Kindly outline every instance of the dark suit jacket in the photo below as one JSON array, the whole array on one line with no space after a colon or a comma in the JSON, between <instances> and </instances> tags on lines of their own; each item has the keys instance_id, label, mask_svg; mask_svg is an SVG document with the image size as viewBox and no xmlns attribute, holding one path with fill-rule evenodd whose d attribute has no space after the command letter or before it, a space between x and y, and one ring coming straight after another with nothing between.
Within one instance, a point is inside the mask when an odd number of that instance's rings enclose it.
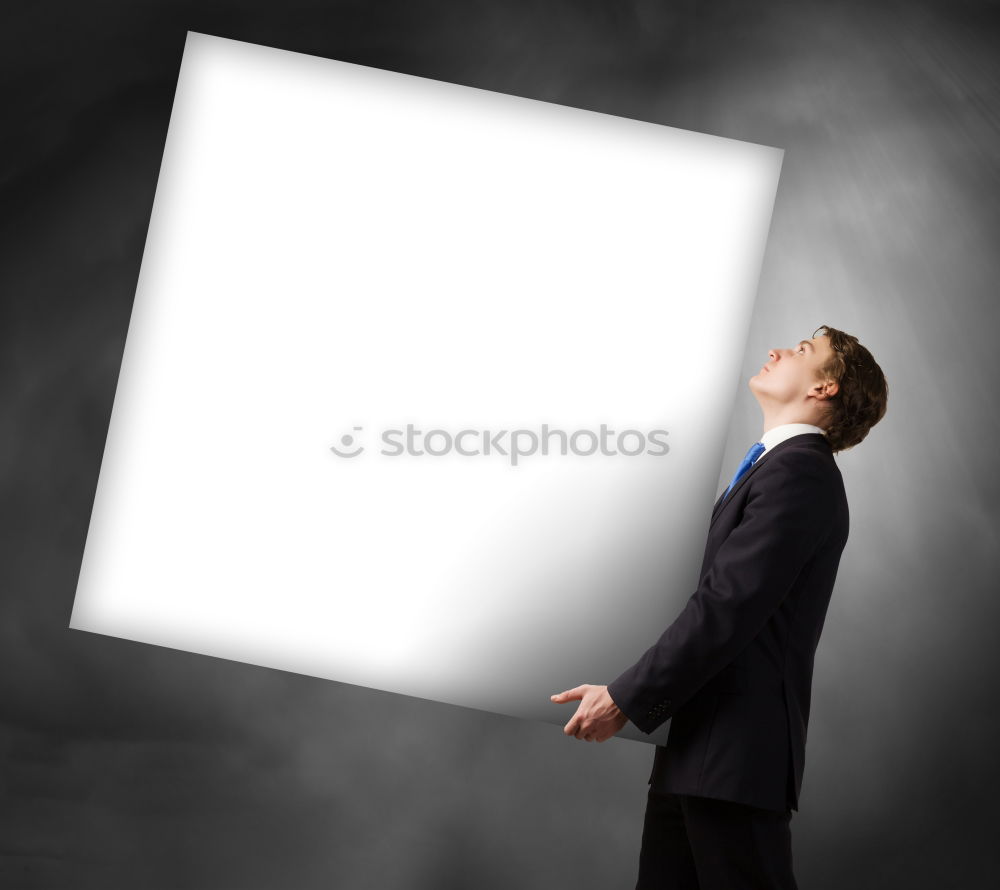
<instances>
[{"instance_id":1,"label":"dark suit jacket","mask_svg":"<svg viewBox=\"0 0 1000 890\"><path fill-rule=\"evenodd\" d=\"M615 703L642 732L650 733L670 717L671 723L666 746L657 746L650 783L656 790L735 801L773 810L797 809L803 771L814 654L818 644L841 555L848 536L848 508L841 475L825 436L805 433L788 439L766 452L715 507L697 589L680 614L640 660L607 686Z\"/></svg>"}]
</instances>

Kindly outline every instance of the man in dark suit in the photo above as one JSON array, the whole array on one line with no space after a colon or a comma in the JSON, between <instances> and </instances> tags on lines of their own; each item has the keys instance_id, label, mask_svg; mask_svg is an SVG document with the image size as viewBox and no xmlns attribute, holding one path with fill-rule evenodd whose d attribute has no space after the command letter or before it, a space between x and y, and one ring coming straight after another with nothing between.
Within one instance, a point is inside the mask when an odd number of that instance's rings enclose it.
<instances>
[{"instance_id":1,"label":"man in dark suit","mask_svg":"<svg viewBox=\"0 0 1000 890\"><path fill-rule=\"evenodd\" d=\"M637 888L728 890L735 888L794 888L790 835L791 810L797 809L803 772L813 661L848 531L848 508L841 476L832 454L859 443L886 412L887 386L880 367L856 338L826 326L792 348L770 350L768 361L748 383L763 412L763 437L750 451L714 508L698 586L679 616L641 658L607 686L584 685L552 696L553 702L581 701L564 732L582 740L601 742L615 735L629 720L647 734L671 718L667 744L656 748L644 823Z\"/></svg>"}]
</instances>

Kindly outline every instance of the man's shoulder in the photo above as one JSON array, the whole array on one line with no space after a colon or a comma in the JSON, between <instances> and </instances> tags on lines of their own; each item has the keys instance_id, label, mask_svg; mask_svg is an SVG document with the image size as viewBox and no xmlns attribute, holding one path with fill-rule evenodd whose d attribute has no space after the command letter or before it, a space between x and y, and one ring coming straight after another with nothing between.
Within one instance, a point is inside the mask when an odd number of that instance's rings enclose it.
<instances>
[{"instance_id":1,"label":"man's shoulder","mask_svg":"<svg viewBox=\"0 0 1000 890\"><path fill-rule=\"evenodd\" d=\"M755 504L760 515L783 516L789 521L806 524L821 522L826 529L838 528L837 540L845 541L849 525L849 509L847 496L841 473L829 444L820 434L804 434L781 443L773 449L773 454L763 456L769 458L751 478L751 484L745 494L748 507Z\"/></svg>"},{"instance_id":2,"label":"man's shoulder","mask_svg":"<svg viewBox=\"0 0 1000 890\"><path fill-rule=\"evenodd\" d=\"M759 470L755 475L759 484L775 477L806 483L810 481L843 493L843 480L831 447L823 435L812 433L807 433L784 440L761 457Z\"/></svg>"},{"instance_id":3,"label":"man's shoulder","mask_svg":"<svg viewBox=\"0 0 1000 890\"><path fill-rule=\"evenodd\" d=\"M817 433L804 433L785 440L764 453L761 458L761 467L793 464L805 466L821 465L833 468L839 472L831 447L825 436Z\"/></svg>"}]
</instances>

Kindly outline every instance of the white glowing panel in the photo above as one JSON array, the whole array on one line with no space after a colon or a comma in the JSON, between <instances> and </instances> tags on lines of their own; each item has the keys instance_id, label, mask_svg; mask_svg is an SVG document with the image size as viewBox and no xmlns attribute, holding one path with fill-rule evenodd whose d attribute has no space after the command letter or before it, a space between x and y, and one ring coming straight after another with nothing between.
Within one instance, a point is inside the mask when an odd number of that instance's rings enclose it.
<instances>
[{"instance_id":1,"label":"white glowing panel","mask_svg":"<svg viewBox=\"0 0 1000 890\"><path fill-rule=\"evenodd\" d=\"M776 149L196 34L188 35L72 618L79 629L561 724L573 710L549 703L549 694L583 682L608 683L652 643L694 589L782 157Z\"/></svg>"}]
</instances>

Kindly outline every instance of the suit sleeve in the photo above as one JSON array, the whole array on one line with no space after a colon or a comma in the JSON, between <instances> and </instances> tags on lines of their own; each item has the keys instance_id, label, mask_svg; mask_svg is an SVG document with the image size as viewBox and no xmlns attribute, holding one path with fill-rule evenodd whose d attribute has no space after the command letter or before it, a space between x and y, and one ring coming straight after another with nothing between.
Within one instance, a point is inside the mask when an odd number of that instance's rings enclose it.
<instances>
[{"instance_id":1,"label":"suit sleeve","mask_svg":"<svg viewBox=\"0 0 1000 890\"><path fill-rule=\"evenodd\" d=\"M827 465L810 452L789 451L775 456L773 466L763 467L752 477L742 519L722 543L712 563L679 616L637 662L607 686L609 694L630 721L646 734L653 732L710 679L729 664L761 630L789 592L800 572L832 529L835 515L836 493Z\"/></svg>"}]
</instances>

